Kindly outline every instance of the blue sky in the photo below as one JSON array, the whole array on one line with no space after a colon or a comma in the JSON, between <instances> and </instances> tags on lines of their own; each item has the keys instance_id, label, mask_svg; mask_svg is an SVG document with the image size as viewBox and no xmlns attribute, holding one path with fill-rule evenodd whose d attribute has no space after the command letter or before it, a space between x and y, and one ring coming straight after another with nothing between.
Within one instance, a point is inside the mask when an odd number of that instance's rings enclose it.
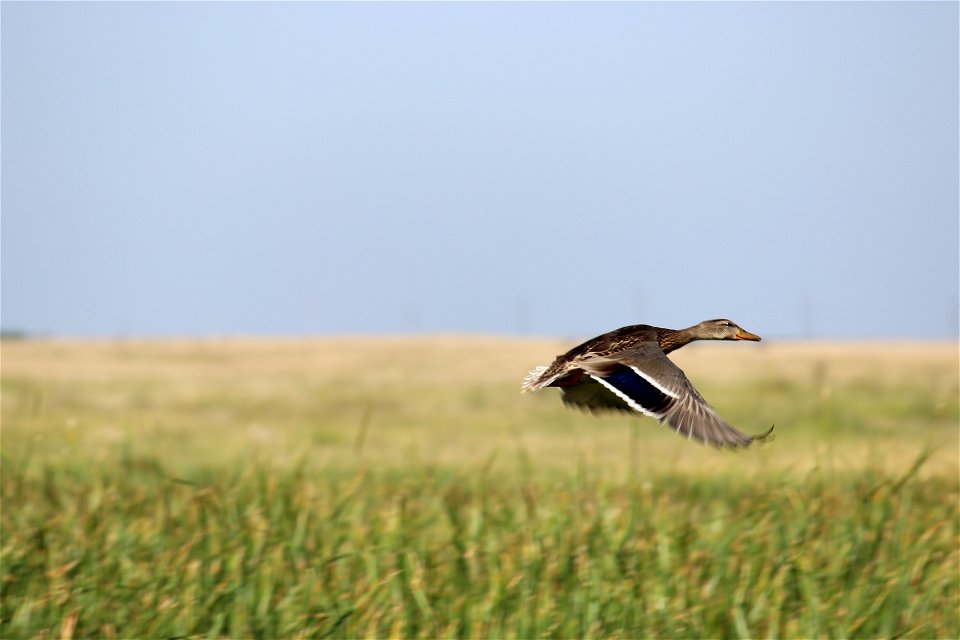
<instances>
[{"instance_id":1,"label":"blue sky","mask_svg":"<svg viewBox=\"0 0 960 640\"><path fill-rule=\"evenodd\" d=\"M787 338L956 337L958 320L958 77L958 3L2 3L2 327L67 336L242 335L445 332L584 336L635 322L684 327L706 318L728 317L760 335Z\"/></svg>"}]
</instances>

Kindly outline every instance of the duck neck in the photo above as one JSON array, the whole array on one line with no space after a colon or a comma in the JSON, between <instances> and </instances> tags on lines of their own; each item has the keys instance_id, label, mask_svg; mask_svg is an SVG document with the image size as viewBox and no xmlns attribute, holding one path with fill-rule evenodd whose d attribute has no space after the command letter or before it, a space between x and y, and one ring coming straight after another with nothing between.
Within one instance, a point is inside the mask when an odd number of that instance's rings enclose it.
<instances>
[{"instance_id":1,"label":"duck neck","mask_svg":"<svg viewBox=\"0 0 960 640\"><path fill-rule=\"evenodd\" d=\"M678 330L670 329L660 329L658 332L658 338L660 346L665 354L684 346L693 341L701 339L692 332L692 328Z\"/></svg>"}]
</instances>

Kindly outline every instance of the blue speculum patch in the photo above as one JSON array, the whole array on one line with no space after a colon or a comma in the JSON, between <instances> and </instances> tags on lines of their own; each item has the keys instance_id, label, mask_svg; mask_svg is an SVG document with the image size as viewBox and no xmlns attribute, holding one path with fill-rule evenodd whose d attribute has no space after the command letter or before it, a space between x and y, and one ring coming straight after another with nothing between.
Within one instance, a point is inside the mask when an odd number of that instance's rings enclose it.
<instances>
[{"instance_id":1,"label":"blue speculum patch","mask_svg":"<svg viewBox=\"0 0 960 640\"><path fill-rule=\"evenodd\" d=\"M620 366L614 373L603 377L603 380L631 398L634 402L652 413L661 414L668 408L673 399L658 389L627 366Z\"/></svg>"}]
</instances>

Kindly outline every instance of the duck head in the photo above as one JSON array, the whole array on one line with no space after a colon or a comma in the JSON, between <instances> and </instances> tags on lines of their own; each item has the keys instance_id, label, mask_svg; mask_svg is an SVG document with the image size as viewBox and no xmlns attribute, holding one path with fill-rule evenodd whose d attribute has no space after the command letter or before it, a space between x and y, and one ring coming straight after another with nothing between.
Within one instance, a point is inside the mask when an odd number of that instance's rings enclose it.
<instances>
[{"instance_id":1,"label":"duck head","mask_svg":"<svg viewBox=\"0 0 960 640\"><path fill-rule=\"evenodd\" d=\"M703 339L726 340L741 340L760 341L761 337L743 329L733 322L726 319L716 319L702 322L695 326L696 333Z\"/></svg>"}]
</instances>

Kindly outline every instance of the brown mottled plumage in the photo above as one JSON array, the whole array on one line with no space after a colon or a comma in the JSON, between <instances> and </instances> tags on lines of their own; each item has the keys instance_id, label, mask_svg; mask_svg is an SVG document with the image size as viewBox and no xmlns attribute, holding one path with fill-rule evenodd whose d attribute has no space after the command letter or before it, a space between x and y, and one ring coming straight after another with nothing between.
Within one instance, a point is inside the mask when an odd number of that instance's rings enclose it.
<instances>
[{"instance_id":1,"label":"brown mottled plumage","mask_svg":"<svg viewBox=\"0 0 960 640\"><path fill-rule=\"evenodd\" d=\"M643 325L632 325L609 332L580 344L558 358L548 367L539 367L530 372L522 386L522 392L533 392L549 386L560 387L564 404L596 412L609 411L637 412L667 423L681 434L713 446L735 448L748 446L753 441L766 439L772 429L758 436L746 435L723 421L703 398L681 370L665 355L693 341L706 339L759 341L760 337L746 331L728 319L705 321L686 329L676 330Z\"/></svg>"}]
</instances>

